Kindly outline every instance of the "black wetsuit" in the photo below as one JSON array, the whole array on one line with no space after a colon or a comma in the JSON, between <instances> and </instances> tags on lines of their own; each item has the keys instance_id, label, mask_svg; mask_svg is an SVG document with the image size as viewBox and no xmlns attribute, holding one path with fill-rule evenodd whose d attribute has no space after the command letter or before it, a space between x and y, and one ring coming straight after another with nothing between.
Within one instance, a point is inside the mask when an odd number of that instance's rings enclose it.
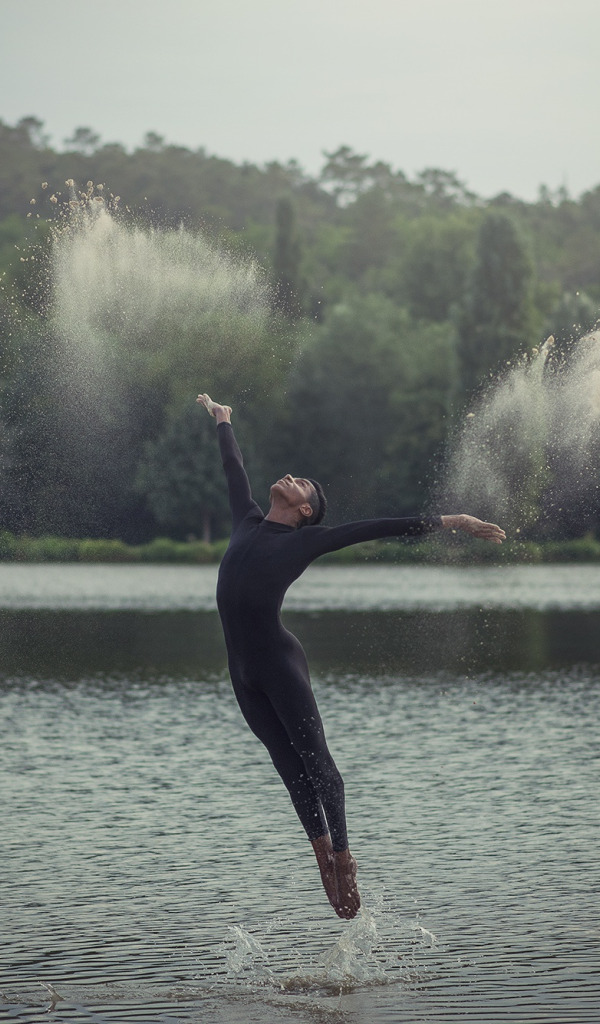
<instances>
[{"instance_id":1,"label":"black wetsuit","mask_svg":"<svg viewBox=\"0 0 600 1024\"><path fill-rule=\"evenodd\" d=\"M382 537L423 534L441 525L438 517L370 520L335 527L305 526L299 529L267 520L252 496L240 451L230 424L220 423L217 430L228 486L233 523L231 539L220 568L216 598L227 645L229 668L235 694L248 725L267 748L275 766L289 792L298 815L311 841L330 831L334 850L344 850L348 846L345 817L344 784L326 744L323 727L311 687L306 657L299 641L281 624L280 609L287 589L318 556L356 543Z\"/></svg>"}]
</instances>

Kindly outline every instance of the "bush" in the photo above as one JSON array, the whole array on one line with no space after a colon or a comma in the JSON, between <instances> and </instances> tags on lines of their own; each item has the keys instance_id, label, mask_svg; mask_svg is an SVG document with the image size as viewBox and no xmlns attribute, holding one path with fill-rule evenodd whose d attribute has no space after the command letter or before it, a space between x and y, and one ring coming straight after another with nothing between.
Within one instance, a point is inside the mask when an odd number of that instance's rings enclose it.
<instances>
[{"instance_id":1,"label":"bush","mask_svg":"<svg viewBox=\"0 0 600 1024\"><path fill-rule=\"evenodd\" d=\"M69 562L78 560L79 541L47 536L36 538L27 538L26 549L26 560L33 562Z\"/></svg>"},{"instance_id":2,"label":"bush","mask_svg":"<svg viewBox=\"0 0 600 1024\"><path fill-rule=\"evenodd\" d=\"M544 562L600 562L600 542L590 535L584 537L562 542L548 542L543 547Z\"/></svg>"},{"instance_id":3,"label":"bush","mask_svg":"<svg viewBox=\"0 0 600 1024\"><path fill-rule=\"evenodd\" d=\"M135 562L140 560L139 548L129 546L120 540L86 539L78 542L77 555L79 561L89 563L126 563Z\"/></svg>"},{"instance_id":4,"label":"bush","mask_svg":"<svg viewBox=\"0 0 600 1024\"><path fill-rule=\"evenodd\" d=\"M0 534L0 560L8 561L12 561L16 560L16 554L19 542L17 540L12 534L7 531L2 531Z\"/></svg>"}]
</instances>

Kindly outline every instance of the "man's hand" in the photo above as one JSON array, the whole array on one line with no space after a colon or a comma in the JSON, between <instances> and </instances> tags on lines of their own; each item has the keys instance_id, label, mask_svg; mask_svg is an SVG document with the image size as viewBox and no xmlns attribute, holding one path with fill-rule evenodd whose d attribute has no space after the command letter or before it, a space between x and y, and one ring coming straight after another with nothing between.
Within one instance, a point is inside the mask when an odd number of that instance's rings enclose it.
<instances>
[{"instance_id":1,"label":"man's hand","mask_svg":"<svg viewBox=\"0 0 600 1024\"><path fill-rule=\"evenodd\" d=\"M207 393L198 395L197 403L203 405L210 415L214 417L218 423L225 422L229 423L232 410L230 406L223 406L213 401Z\"/></svg>"},{"instance_id":2,"label":"man's hand","mask_svg":"<svg viewBox=\"0 0 600 1024\"><path fill-rule=\"evenodd\" d=\"M505 531L495 524L484 522L472 516L465 514L455 515L442 516L442 525L445 529L458 530L462 530L477 538L487 540L494 543L501 544L506 538Z\"/></svg>"}]
</instances>

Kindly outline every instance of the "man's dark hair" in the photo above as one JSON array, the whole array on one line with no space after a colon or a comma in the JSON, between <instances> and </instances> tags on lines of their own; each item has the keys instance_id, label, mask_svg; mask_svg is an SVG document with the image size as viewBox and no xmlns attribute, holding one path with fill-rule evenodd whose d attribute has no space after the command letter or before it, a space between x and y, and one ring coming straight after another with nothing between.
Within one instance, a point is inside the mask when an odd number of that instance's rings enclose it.
<instances>
[{"instance_id":1,"label":"man's dark hair","mask_svg":"<svg viewBox=\"0 0 600 1024\"><path fill-rule=\"evenodd\" d=\"M311 517L304 519L302 525L316 525L322 521L327 511L327 501L322 486L315 480L307 478L313 489L314 495L311 495L310 503L313 513Z\"/></svg>"}]
</instances>

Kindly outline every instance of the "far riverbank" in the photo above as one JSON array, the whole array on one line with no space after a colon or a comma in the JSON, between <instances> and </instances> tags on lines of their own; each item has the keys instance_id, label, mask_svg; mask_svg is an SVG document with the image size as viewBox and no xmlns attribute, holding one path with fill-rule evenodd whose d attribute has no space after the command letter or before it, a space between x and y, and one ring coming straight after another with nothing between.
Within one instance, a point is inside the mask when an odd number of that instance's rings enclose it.
<instances>
[{"instance_id":1,"label":"far riverbank","mask_svg":"<svg viewBox=\"0 0 600 1024\"><path fill-rule=\"evenodd\" d=\"M600 563L600 541L591 536L561 541L508 540L502 547L445 535L432 537L420 542L390 540L365 543L325 556L321 561L333 564L383 563L388 564L445 564L449 565L500 564ZM26 536L17 537L7 532L0 532L0 561L30 563L101 563L210 565L219 563L227 546L227 539L208 543L196 540L178 541L167 538L156 538L146 544L130 545L118 539L74 539L49 536L34 537Z\"/></svg>"}]
</instances>

